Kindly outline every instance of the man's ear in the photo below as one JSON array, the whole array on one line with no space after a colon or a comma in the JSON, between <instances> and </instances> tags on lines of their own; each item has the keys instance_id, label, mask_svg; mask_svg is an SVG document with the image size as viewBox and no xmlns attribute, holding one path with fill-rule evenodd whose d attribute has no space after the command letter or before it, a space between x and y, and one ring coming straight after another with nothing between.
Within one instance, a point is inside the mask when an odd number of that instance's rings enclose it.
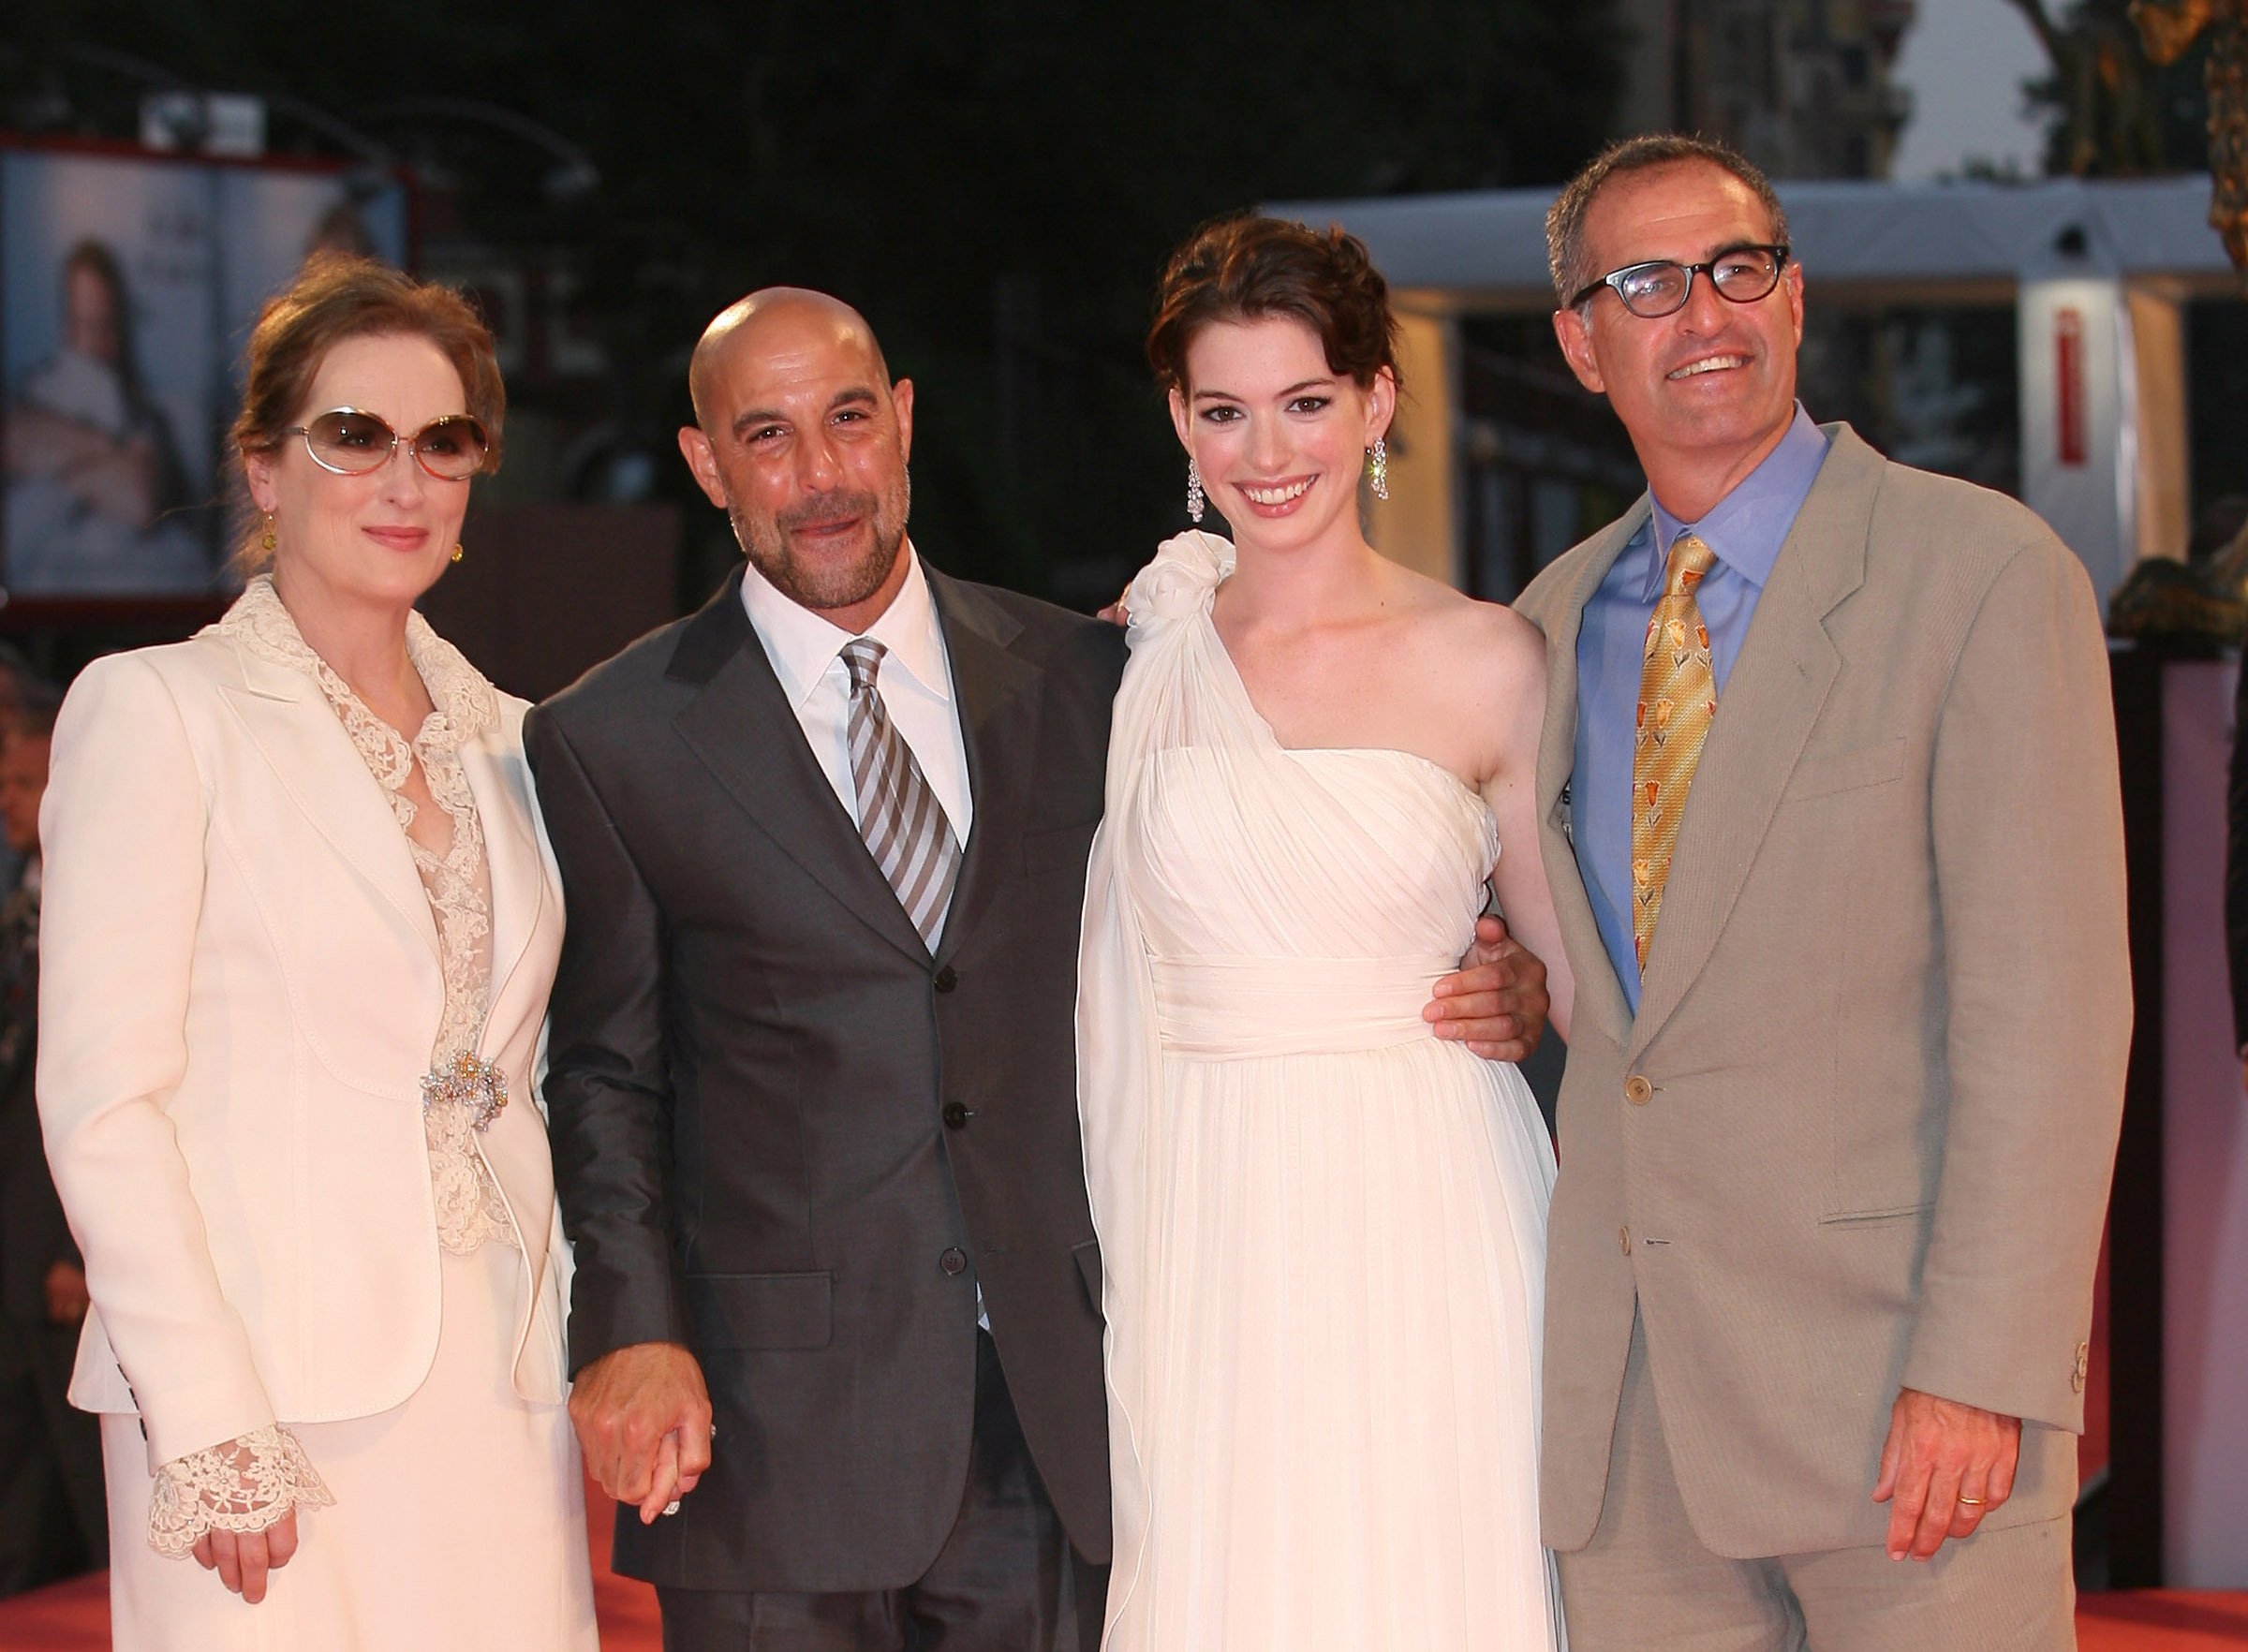
<instances>
[{"instance_id":1,"label":"man's ear","mask_svg":"<svg viewBox=\"0 0 2248 1652\"><path fill-rule=\"evenodd\" d=\"M1578 381L1589 391L1597 394L1605 394L1605 379L1600 369L1589 322L1582 309L1556 310L1553 316L1554 330L1563 354Z\"/></svg>"},{"instance_id":2,"label":"man's ear","mask_svg":"<svg viewBox=\"0 0 2248 1652\"><path fill-rule=\"evenodd\" d=\"M730 503L716 460L715 450L709 438L698 426L682 426L678 432L678 444L683 456L701 488L712 504L723 509L729 509Z\"/></svg>"},{"instance_id":3,"label":"man's ear","mask_svg":"<svg viewBox=\"0 0 2248 1652\"><path fill-rule=\"evenodd\" d=\"M910 462L912 437L913 385L910 378L899 378L892 387L892 397L899 432L901 456Z\"/></svg>"}]
</instances>

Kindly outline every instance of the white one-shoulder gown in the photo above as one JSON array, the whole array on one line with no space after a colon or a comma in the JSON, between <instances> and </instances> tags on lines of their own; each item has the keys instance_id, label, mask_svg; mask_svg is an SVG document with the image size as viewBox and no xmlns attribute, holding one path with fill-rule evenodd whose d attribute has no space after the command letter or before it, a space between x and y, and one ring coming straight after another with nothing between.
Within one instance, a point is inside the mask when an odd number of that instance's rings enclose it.
<instances>
[{"instance_id":1,"label":"white one-shoulder gown","mask_svg":"<svg viewBox=\"0 0 2248 1652\"><path fill-rule=\"evenodd\" d=\"M1432 1038L1419 1012L1468 945L1499 844L1483 800L1442 766L1399 750L1283 749L1253 707L1207 616L1232 547L1208 535L1169 540L1131 590L1133 653L1117 702L1104 823L1092 858L1080 993L1081 1099L1093 1210L1103 1253L1117 1542L1105 1645L1115 1652L1283 1648L1290 1652L1524 1652L1560 1645L1558 1597L1537 1527L1536 1438L1545 1223L1555 1164L1541 1118L1518 1073Z\"/></svg>"}]
</instances>

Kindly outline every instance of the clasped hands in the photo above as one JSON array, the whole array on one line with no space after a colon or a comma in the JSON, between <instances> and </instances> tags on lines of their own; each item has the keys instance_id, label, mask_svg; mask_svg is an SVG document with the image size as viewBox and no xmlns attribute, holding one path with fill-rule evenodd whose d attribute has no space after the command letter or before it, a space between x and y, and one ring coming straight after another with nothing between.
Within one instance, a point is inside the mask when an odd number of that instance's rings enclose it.
<instances>
[{"instance_id":1,"label":"clasped hands","mask_svg":"<svg viewBox=\"0 0 2248 1652\"><path fill-rule=\"evenodd\" d=\"M712 1460L713 1414L700 1364L687 1348L673 1342L626 1345L590 1362L575 1377L569 1407L587 1470L611 1498L637 1506L643 1526L651 1523L694 1489Z\"/></svg>"}]
</instances>

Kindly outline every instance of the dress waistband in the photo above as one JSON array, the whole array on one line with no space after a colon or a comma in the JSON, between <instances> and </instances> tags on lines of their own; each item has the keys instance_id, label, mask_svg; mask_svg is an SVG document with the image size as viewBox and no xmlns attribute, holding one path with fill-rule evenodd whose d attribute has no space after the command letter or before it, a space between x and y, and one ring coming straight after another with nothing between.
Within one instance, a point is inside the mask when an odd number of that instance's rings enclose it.
<instances>
[{"instance_id":1,"label":"dress waistband","mask_svg":"<svg viewBox=\"0 0 2248 1652\"><path fill-rule=\"evenodd\" d=\"M1165 1054L1219 1058L1243 1058L1377 1049L1432 1036L1421 1013L1434 981L1458 966L1454 958L1424 956L1343 959L1237 955L1192 960L1152 960L1158 1031Z\"/></svg>"}]
</instances>

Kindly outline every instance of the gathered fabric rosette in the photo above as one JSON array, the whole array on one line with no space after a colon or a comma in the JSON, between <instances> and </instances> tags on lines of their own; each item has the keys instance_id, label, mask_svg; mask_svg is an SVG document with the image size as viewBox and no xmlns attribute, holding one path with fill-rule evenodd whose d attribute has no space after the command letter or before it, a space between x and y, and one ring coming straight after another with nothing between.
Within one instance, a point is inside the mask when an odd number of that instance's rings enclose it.
<instances>
[{"instance_id":1,"label":"gathered fabric rosette","mask_svg":"<svg viewBox=\"0 0 2248 1652\"><path fill-rule=\"evenodd\" d=\"M1234 570L1235 555L1232 541L1195 528L1161 542L1153 558L1130 583L1125 603L1135 642L1141 632L1159 628L1209 610L1217 588Z\"/></svg>"}]
</instances>

